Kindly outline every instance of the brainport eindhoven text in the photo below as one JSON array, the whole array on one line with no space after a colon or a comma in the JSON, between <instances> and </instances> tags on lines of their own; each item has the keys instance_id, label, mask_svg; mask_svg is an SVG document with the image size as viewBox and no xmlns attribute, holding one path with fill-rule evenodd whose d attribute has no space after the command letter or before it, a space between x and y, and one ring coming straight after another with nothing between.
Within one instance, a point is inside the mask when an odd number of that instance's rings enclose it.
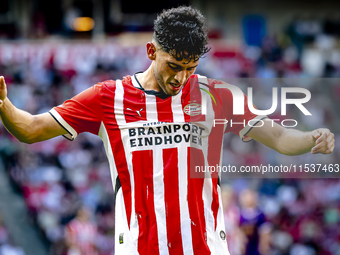
<instances>
[{"instance_id":1,"label":"brainport eindhoven text","mask_svg":"<svg viewBox=\"0 0 340 255\"><path fill-rule=\"evenodd\" d=\"M174 144L183 142L197 144L202 146L202 139L201 137L206 128L204 128L191 123L187 123L183 125L176 124L172 124L152 127L129 128L130 146L133 147L148 146L159 145Z\"/></svg>"},{"instance_id":2,"label":"brainport eindhoven text","mask_svg":"<svg viewBox=\"0 0 340 255\"><path fill-rule=\"evenodd\" d=\"M149 126L134 128L129 128L130 146L134 147L160 145L174 144L183 142L195 144L202 146L202 135L206 130L206 128L196 125L192 123L186 123L182 125L178 124L172 124L164 125L164 122L157 122L154 124L160 126ZM277 119L270 119L266 118L261 120L257 119L249 120L237 121L222 119L213 119L213 128L217 125L228 125L233 128L236 125L243 125L240 127L247 127L245 126L255 127L259 127L263 126L265 122L271 122L272 127L275 121L280 121ZM281 121L281 125L285 127L295 127L298 123L293 119L286 119Z\"/></svg>"}]
</instances>

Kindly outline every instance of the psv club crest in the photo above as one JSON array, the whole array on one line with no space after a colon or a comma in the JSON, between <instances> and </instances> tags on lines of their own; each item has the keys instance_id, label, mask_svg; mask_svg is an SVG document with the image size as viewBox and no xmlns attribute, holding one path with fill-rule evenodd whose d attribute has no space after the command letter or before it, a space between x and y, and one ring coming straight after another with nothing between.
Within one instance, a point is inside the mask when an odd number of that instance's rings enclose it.
<instances>
[{"instance_id":1,"label":"psv club crest","mask_svg":"<svg viewBox=\"0 0 340 255\"><path fill-rule=\"evenodd\" d=\"M196 103L191 103L187 105L186 105L183 110L185 114L189 115L190 116L196 116L200 114L201 114L202 108L200 104Z\"/></svg>"}]
</instances>

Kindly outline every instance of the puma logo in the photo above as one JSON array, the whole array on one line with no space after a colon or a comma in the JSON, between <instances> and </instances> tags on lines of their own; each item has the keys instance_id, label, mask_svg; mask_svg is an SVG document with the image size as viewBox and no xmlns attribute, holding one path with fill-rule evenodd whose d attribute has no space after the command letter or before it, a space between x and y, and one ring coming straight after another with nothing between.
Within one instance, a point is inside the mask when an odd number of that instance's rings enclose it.
<instances>
[{"instance_id":1,"label":"puma logo","mask_svg":"<svg viewBox=\"0 0 340 255\"><path fill-rule=\"evenodd\" d=\"M142 107L140 110L136 110L136 111L139 116L140 117L141 117L141 113L140 113L143 109ZM132 109L128 108L125 109L133 111Z\"/></svg>"}]
</instances>

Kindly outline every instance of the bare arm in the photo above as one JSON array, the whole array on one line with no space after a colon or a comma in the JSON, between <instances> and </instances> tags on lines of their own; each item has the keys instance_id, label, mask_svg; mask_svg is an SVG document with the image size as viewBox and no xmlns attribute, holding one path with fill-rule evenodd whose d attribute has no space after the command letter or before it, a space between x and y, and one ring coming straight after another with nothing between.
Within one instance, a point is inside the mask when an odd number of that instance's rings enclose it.
<instances>
[{"instance_id":1,"label":"bare arm","mask_svg":"<svg viewBox=\"0 0 340 255\"><path fill-rule=\"evenodd\" d=\"M41 114L37 115L32 115L25 111L19 109L14 106L7 97L7 91L5 82L4 77L0 76L0 117L4 125L9 132L20 141L26 143L33 143L43 141L57 136L66 134L67 132L63 127L59 125L55 119L48 113Z\"/></svg>"},{"instance_id":2,"label":"bare arm","mask_svg":"<svg viewBox=\"0 0 340 255\"><path fill-rule=\"evenodd\" d=\"M325 128L321 128L310 132L303 132L298 130L292 129L287 129L271 121L263 121L264 125L260 127L261 123L259 123L246 135L273 149L277 151L282 154L289 155L299 155L307 153L311 151L313 155L314 154L319 153L327 154L331 153L334 149L334 134Z\"/></svg>"},{"instance_id":3,"label":"bare arm","mask_svg":"<svg viewBox=\"0 0 340 255\"><path fill-rule=\"evenodd\" d=\"M262 233L260 233L259 248L259 252L260 250L261 255L265 255L269 254L270 250L270 240L271 236L269 230L268 232Z\"/></svg>"}]
</instances>

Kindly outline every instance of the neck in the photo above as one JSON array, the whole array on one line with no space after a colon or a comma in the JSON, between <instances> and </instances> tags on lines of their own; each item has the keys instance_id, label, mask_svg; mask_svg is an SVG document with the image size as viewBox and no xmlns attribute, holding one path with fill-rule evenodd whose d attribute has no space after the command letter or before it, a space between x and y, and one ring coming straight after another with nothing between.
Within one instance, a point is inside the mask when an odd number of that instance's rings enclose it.
<instances>
[{"instance_id":1,"label":"neck","mask_svg":"<svg viewBox=\"0 0 340 255\"><path fill-rule=\"evenodd\" d=\"M152 63L146 71L142 73L140 73L136 75L141 86L146 90L152 90L160 92L161 90L155 78L153 70L154 68L154 62L152 62Z\"/></svg>"}]
</instances>

